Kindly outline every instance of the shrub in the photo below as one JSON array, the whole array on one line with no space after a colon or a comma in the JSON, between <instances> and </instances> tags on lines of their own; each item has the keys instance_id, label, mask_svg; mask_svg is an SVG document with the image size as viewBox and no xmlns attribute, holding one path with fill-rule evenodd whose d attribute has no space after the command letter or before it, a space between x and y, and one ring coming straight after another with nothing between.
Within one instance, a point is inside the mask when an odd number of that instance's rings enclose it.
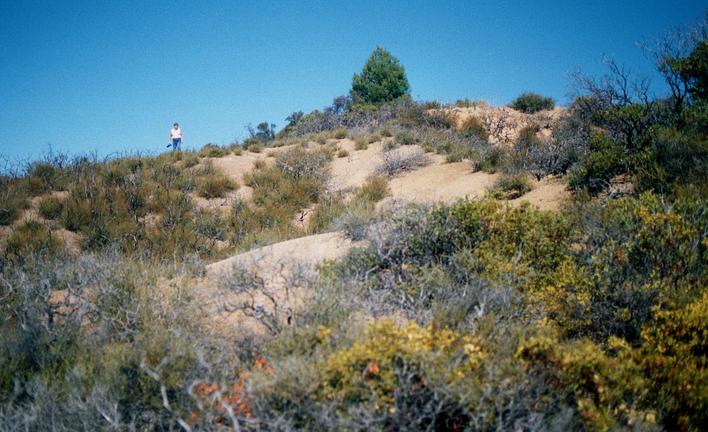
<instances>
[{"instance_id":1,"label":"shrub","mask_svg":"<svg viewBox=\"0 0 708 432\"><path fill-rule=\"evenodd\" d=\"M79 231L86 227L91 223L93 215L90 201L79 197L77 193L72 192L66 201L64 202L63 209L60 219L61 224L69 231Z\"/></svg>"},{"instance_id":2,"label":"shrub","mask_svg":"<svg viewBox=\"0 0 708 432\"><path fill-rule=\"evenodd\" d=\"M416 138L412 131L407 130L403 130L396 133L395 138L395 143L402 145L412 145L416 143Z\"/></svg>"},{"instance_id":3,"label":"shrub","mask_svg":"<svg viewBox=\"0 0 708 432\"><path fill-rule=\"evenodd\" d=\"M195 216L195 232L200 236L213 241L216 240L226 240L227 230L228 225L224 219L217 215L203 211L199 211Z\"/></svg>"},{"instance_id":4,"label":"shrub","mask_svg":"<svg viewBox=\"0 0 708 432\"><path fill-rule=\"evenodd\" d=\"M309 151L300 147L297 147L281 153L276 158L276 166L287 176L294 179L305 178L312 178L322 182L327 175L327 163L331 160L332 156L325 150Z\"/></svg>"},{"instance_id":5,"label":"shrub","mask_svg":"<svg viewBox=\"0 0 708 432\"><path fill-rule=\"evenodd\" d=\"M488 140L488 133L484 127L481 121L476 117L470 117L464 121L460 127L459 130L462 135L466 137L475 137L481 139L485 141Z\"/></svg>"},{"instance_id":6,"label":"shrub","mask_svg":"<svg viewBox=\"0 0 708 432\"><path fill-rule=\"evenodd\" d=\"M339 149L337 153L337 157L340 158L348 157L349 156L349 152L348 151L344 149Z\"/></svg>"},{"instance_id":7,"label":"shrub","mask_svg":"<svg viewBox=\"0 0 708 432\"><path fill-rule=\"evenodd\" d=\"M200 163L200 159L198 155L194 154L187 154L183 159L183 167L186 169L192 168Z\"/></svg>"},{"instance_id":8,"label":"shrub","mask_svg":"<svg viewBox=\"0 0 708 432\"><path fill-rule=\"evenodd\" d=\"M236 182L222 175L216 175L203 178L198 181L197 192L199 196L209 199L225 197L226 193L237 189L238 185Z\"/></svg>"},{"instance_id":9,"label":"shrub","mask_svg":"<svg viewBox=\"0 0 708 432\"><path fill-rule=\"evenodd\" d=\"M59 252L62 246L60 239L52 235L51 231L48 227L37 221L33 220L28 220L17 227L7 239L5 247L5 253L11 260L22 261L31 254L39 253L42 254L53 254Z\"/></svg>"},{"instance_id":10,"label":"shrub","mask_svg":"<svg viewBox=\"0 0 708 432\"><path fill-rule=\"evenodd\" d=\"M576 189L586 189L592 194L597 194L606 188L612 178L627 171L626 164L625 153L623 147L604 135L596 133L590 138L588 154L584 156L579 165L570 171L568 182L571 188Z\"/></svg>"},{"instance_id":11,"label":"shrub","mask_svg":"<svg viewBox=\"0 0 708 432\"><path fill-rule=\"evenodd\" d=\"M393 176L403 171L412 170L430 164L430 158L421 150L417 150L410 152L403 152L403 151L394 149L394 150L383 151L382 156L383 162L376 170L377 174L383 174L389 176Z\"/></svg>"},{"instance_id":12,"label":"shrub","mask_svg":"<svg viewBox=\"0 0 708 432\"><path fill-rule=\"evenodd\" d=\"M260 122L257 126L255 131L250 125L247 128L251 137L247 140L254 140L258 141L262 143L269 143L275 139L275 124L270 124L267 122Z\"/></svg>"},{"instance_id":13,"label":"shrub","mask_svg":"<svg viewBox=\"0 0 708 432\"><path fill-rule=\"evenodd\" d=\"M10 184L0 184L3 190L0 190L0 225L5 226L10 225L19 218L22 210L28 207L28 200L23 196L23 192L16 187Z\"/></svg>"},{"instance_id":14,"label":"shrub","mask_svg":"<svg viewBox=\"0 0 708 432\"><path fill-rule=\"evenodd\" d=\"M376 218L374 209L371 202L360 202L356 201L352 204L343 208L337 217L333 220L331 224L334 229L343 231L351 239L355 241L363 240L366 236L368 227L374 222Z\"/></svg>"},{"instance_id":15,"label":"shrub","mask_svg":"<svg viewBox=\"0 0 708 432\"><path fill-rule=\"evenodd\" d=\"M364 336L354 341L351 347L337 351L325 358L321 368L323 376L318 398L341 401L346 406L369 410L374 409L377 416L393 414L397 421L388 420L392 424L408 425L413 431L431 428L438 421L452 427L455 408L450 408L430 417L421 414L420 405L434 393L433 388L444 383L452 384L462 377L473 374L484 360L486 355L476 340L448 329L439 329L434 326L422 327L412 324L398 326L391 320L383 320L371 326ZM400 418L397 414L399 409L404 411Z\"/></svg>"},{"instance_id":16,"label":"shrub","mask_svg":"<svg viewBox=\"0 0 708 432\"><path fill-rule=\"evenodd\" d=\"M38 205L38 211L40 215L46 219L51 220L57 219L61 215L63 208L63 201L58 198L50 196L42 199Z\"/></svg>"},{"instance_id":17,"label":"shrub","mask_svg":"<svg viewBox=\"0 0 708 432\"><path fill-rule=\"evenodd\" d=\"M60 184L62 174L61 169L50 162L38 162L30 165L27 175L27 180L29 187L29 192L35 196L53 190L58 187Z\"/></svg>"},{"instance_id":18,"label":"shrub","mask_svg":"<svg viewBox=\"0 0 708 432\"><path fill-rule=\"evenodd\" d=\"M516 98L510 105L510 107L518 111L530 114L543 110L549 110L554 108L555 104L552 98L542 96L532 92L527 92Z\"/></svg>"},{"instance_id":19,"label":"shrub","mask_svg":"<svg viewBox=\"0 0 708 432\"><path fill-rule=\"evenodd\" d=\"M491 148L483 154L480 160L475 163L475 169L479 171L483 171L488 173L493 174L497 172L504 161L506 154L502 149L498 148Z\"/></svg>"},{"instance_id":20,"label":"shrub","mask_svg":"<svg viewBox=\"0 0 708 432\"><path fill-rule=\"evenodd\" d=\"M410 87L403 67L396 58L383 48L377 47L372 53L365 64L361 74L354 74L350 94L354 104L359 105L373 104L378 105L398 99L408 94Z\"/></svg>"},{"instance_id":21,"label":"shrub","mask_svg":"<svg viewBox=\"0 0 708 432\"><path fill-rule=\"evenodd\" d=\"M590 127L578 118L575 112L570 117L563 120L553 129L551 138L541 139L536 138L534 144L525 146L528 150L526 163L531 173L538 178L551 174L553 175L564 174L579 161L585 154L590 135Z\"/></svg>"},{"instance_id":22,"label":"shrub","mask_svg":"<svg viewBox=\"0 0 708 432\"><path fill-rule=\"evenodd\" d=\"M493 195L498 199L514 199L523 195L532 189L528 178L525 173L515 174L516 175L504 174L496 181L492 191Z\"/></svg>"},{"instance_id":23,"label":"shrub","mask_svg":"<svg viewBox=\"0 0 708 432\"><path fill-rule=\"evenodd\" d=\"M347 138L348 134L348 132L346 129L342 128L337 128L333 133L333 135L335 139L343 139Z\"/></svg>"},{"instance_id":24,"label":"shrub","mask_svg":"<svg viewBox=\"0 0 708 432\"><path fill-rule=\"evenodd\" d=\"M369 177L355 195L354 200L357 201L362 201L374 203L380 201L390 193L390 190L388 185L388 181L385 177L377 176Z\"/></svg>"},{"instance_id":25,"label":"shrub","mask_svg":"<svg viewBox=\"0 0 708 432\"><path fill-rule=\"evenodd\" d=\"M209 143L204 146L199 152L199 157L205 157L220 158L225 156L229 154L230 150L226 148L219 146L215 144Z\"/></svg>"},{"instance_id":26,"label":"shrub","mask_svg":"<svg viewBox=\"0 0 708 432\"><path fill-rule=\"evenodd\" d=\"M369 142L369 137L365 135L358 135L355 139L355 150L365 150L368 148Z\"/></svg>"}]
</instances>

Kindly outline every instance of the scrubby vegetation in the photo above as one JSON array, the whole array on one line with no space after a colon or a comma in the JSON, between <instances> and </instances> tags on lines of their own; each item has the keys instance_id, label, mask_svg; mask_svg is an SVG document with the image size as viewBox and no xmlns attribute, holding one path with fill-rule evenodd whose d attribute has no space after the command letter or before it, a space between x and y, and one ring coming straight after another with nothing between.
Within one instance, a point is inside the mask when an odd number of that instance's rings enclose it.
<instances>
[{"instance_id":1,"label":"scrubby vegetation","mask_svg":"<svg viewBox=\"0 0 708 432\"><path fill-rule=\"evenodd\" d=\"M555 108L555 103L552 98L542 96L532 92L527 92L516 98L510 105L511 108L525 113L532 114L544 110L549 110Z\"/></svg>"},{"instance_id":2,"label":"scrubby vegetation","mask_svg":"<svg viewBox=\"0 0 708 432\"><path fill-rule=\"evenodd\" d=\"M446 107L397 97L366 106L341 96L322 112L294 113L276 138L273 125L263 122L242 147L250 151L294 143L257 160L242 180L250 197L230 199L227 212L197 204L237 188L209 161L236 149L208 145L198 153L182 152L101 160L52 156L0 178L0 425L9 430L700 430L708 423L708 320L708 143L706 139L706 29L685 35L686 51L656 57L672 93L664 99L652 99L613 62L606 78L578 77L578 97L558 119L533 114L507 145L490 143L494 137L484 118L473 117L459 125ZM219 301L204 303L195 288L205 273L204 260L301 235L337 230L359 243L337 261L322 263L315 273L293 269L278 272L285 293L275 293L258 271L237 264L219 277ZM477 170L500 173L495 187L485 199L427 206L397 205L382 211L390 177L428 163L432 151ZM327 189L329 164L338 152L334 138L353 137L357 152L376 142L384 149L378 174L359 187L335 191ZM535 176L565 175L573 196L561 211L543 211L524 203L514 207L500 201L524 195ZM265 329L264 334L226 334L213 314L242 311ZM299 292L296 306L284 307L280 298ZM66 230L77 239L80 251L66 247Z\"/></svg>"}]
</instances>

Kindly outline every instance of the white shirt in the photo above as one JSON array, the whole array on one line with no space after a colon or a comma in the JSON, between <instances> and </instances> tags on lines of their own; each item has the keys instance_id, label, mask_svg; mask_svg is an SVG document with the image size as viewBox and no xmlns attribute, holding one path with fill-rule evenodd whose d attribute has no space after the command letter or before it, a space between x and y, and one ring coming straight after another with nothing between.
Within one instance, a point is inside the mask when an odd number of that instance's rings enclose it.
<instances>
[{"instance_id":1,"label":"white shirt","mask_svg":"<svg viewBox=\"0 0 708 432\"><path fill-rule=\"evenodd\" d=\"M170 132L170 138L173 139L181 139L183 138L183 134L181 128L177 127L178 128L172 128Z\"/></svg>"}]
</instances>

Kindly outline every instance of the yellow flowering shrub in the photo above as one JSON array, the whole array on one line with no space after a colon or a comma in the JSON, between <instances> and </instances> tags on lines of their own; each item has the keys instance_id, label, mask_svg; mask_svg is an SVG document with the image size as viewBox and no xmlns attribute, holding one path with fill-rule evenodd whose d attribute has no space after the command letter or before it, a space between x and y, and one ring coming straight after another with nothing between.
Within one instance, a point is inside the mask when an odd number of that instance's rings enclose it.
<instances>
[{"instance_id":1,"label":"yellow flowering shrub","mask_svg":"<svg viewBox=\"0 0 708 432\"><path fill-rule=\"evenodd\" d=\"M365 401L375 401L379 408L394 409L394 394L399 386L399 377L406 373L413 374L420 387L426 387L431 380L442 380L449 383L459 382L478 367L486 356L478 340L473 337L445 328L437 328L433 325L421 327L412 322L400 326L390 319L385 319L369 327L368 334L355 342L350 348L335 352L323 360L322 368L323 380L322 397L329 400L339 400L346 403L355 403Z\"/></svg>"}]
</instances>

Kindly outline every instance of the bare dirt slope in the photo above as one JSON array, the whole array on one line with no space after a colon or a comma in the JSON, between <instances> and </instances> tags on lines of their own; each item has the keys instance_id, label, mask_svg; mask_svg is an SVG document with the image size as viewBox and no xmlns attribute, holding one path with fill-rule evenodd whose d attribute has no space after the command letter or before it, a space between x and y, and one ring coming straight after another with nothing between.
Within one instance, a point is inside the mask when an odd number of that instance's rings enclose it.
<instances>
[{"instance_id":1,"label":"bare dirt slope","mask_svg":"<svg viewBox=\"0 0 708 432\"><path fill-rule=\"evenodd\" d=\"M294 311L310 293L306 287L315 276L316 266L323 261L341 258L355 245L340 232L333 232L303 237L255 249L209 265L203 278L196 283L196 293L211 320L214 331L234 339L267 333L270 325L282 324L292 317ZM242 288L246 286L261 286L258 292ZM241 280L248 280L250 284L241 284Z\"/></svg>"}]
</instances>

